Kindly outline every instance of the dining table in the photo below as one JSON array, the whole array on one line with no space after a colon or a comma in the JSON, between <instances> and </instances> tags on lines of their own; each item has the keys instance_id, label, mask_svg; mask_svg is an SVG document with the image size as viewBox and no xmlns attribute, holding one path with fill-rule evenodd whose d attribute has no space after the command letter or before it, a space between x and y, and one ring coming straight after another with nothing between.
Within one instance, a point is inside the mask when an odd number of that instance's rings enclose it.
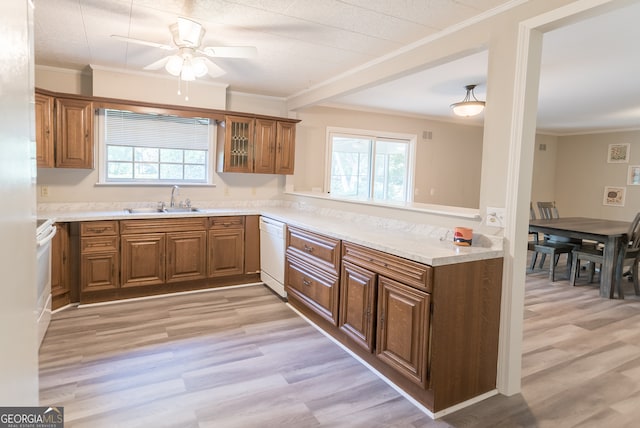
<instances>
[{"instance_id":1,"label":"dining table","mask_svg":"<svg viewBox=\"0 0 640 428\"><path fill-rule=\"evenodd\" d=\"M538 219L529 221L529 230L534 232L577 239L584 241L593 241L603 244L603 261L600 271L600 296L614 299L614 293L622 280L625 251L629 239L628 234L631 223L624 221L579 217L565 217L550 219Z\"/></svg>"}]
</instances>

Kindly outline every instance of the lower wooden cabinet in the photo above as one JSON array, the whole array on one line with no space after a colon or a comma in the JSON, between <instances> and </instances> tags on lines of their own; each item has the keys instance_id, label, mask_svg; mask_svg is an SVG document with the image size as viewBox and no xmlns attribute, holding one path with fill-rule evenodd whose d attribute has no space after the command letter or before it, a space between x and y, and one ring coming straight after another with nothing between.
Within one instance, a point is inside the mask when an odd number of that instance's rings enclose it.
<instances>
[{"instance_id":1,"label":"lower wooden cabinet","mask_svg":"<svg viewBox=\"0 0 640 428\"><path fill-rule=\"evenodd\" d=\"M245 243L244 222L244 217L240 216L231 216L229 217L214 217L210 219L210 228L208 232L208 246L209 250L208 261L208 274L210 278L238 275L244 274Z\"/></svg>"},{"instance_id":2,"label":"lower wooden cabinet","mask_svg":"<svg viewBox=\"0 0 640 428\"><path fill-rule=\"evenodd\" d=\"M65 306L71 303L72 296L72 281L70 264L71 260L70 239L70 223L56 223L55 226L57 230L51 244L51 283L52 305L52 310Z\"/></svg>"},{"instance_id":3,"label":"lower wooden cabinet","mask_svg":"<svg viewBox=\"0 0 640 428\"><path fill-rule=\"evenodd\" d=\"M207 236L206 231L179 232L167 233L166 238L167 257L166 274L166 280L168 283L175 282L179 282L206 278L207 274L206 265L206 258Z\"/></svg>"},{"instance_id":4,"label":"lower wooden cabinet","mask_svg":"<svg viewBox=\"0 0 640 428\"><path fill-rule=\"evenodd\" d=\"M377 332L376 355L389 366L412 381L423 387L427 387L427 352L429 340L430 306L430 294L421 291L393 280L381 276L378 281Z\"/></svg>"},{"instance_id":5,"label":"lower wooden cabinet","mask_svg":"<svg viewBox=\"0 0 640 428\"><path fill-rule=\"evenodd\" d=\"M146 286L163 284L165 281L165 247L166 237L164 233L150 233L148 234L122 235L121 240L121 269L122 287Z\"/></svg>"},{"instance_id":6,"label":"lower wooden cabinet","mask_svg":"<svg viewBox=\"0 0 640 428\"><path fill-rule=\"evenodd\" d=\"M94 222L84 222L80 224L80 293L86 292L112 290L119 287L119 246L118 221L96 221Z\"/></svg>"},{"instance_id":7,"label":"lower wooden cabinet","mask_svg":"<svg viewBox=\"0 0 640 428\"><path fill-rule=\"evenodd\" d=\"M341 270L340 291L340 305L339 328L357 344L370 352L373 351L375 332L376 302L377 274L347 261L343 261Z\"/></svg>"}]
</instances>

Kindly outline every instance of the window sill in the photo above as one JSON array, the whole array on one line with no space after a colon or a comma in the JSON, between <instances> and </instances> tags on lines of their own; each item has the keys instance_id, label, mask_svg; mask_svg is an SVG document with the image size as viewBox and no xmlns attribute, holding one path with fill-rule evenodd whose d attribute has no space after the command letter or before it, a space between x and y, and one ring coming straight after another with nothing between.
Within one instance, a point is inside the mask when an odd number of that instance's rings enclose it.
<instances>
[{"instance_id":1,"label":"window sill","mask_svg":"<svg viewBox=\"0 0 640 428\"><path fill-rule=\"evenodd\" d=\"M180 188L193 187L217 187L217 185L213 183L182 183L178 182L174 183L167 182L167 183L109 183L98 182L94 184L97 187L166 187L179 186Z\"/></svg>"},{"instance_id":2,"label":"window sill","mask_svg":"<svg viewBox=\"0 0 640 428\"><path fill-rule=\"evenodd\" d=\"M417 212L453 217L475 220L482 220L478 209L451 206L437 205L418 203L390 203L359 200L335 197L320 192L290 191L286 191L285 194L296 196L300 196L339 202L371 206Z\"/></svg>"}]
</instances>

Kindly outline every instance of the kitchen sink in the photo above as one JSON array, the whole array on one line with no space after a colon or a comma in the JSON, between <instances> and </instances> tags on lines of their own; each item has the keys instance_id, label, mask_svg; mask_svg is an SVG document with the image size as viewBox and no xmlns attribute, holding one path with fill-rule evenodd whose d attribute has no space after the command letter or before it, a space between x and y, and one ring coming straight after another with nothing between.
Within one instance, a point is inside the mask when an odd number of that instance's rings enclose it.
<instances>
[{"instance_id":1,"label":"kitchen sink","mask_svg":"<svg viewBox=\"0 0 640 428\"><path fill-rule=\"evenodd\" d=\"M156 213L160 213L164 212L164 210L156 208L126 208L125 211L131 214L143 214Z\"/></svg>"},{"instance_id":2,"label":"kitchen sink","mask_svg":"<svg viewBox=\"0 0 640 428\"><path fill-rule=\"evenodd\" d=\"M170 213L175 212L199 212L199 208L189 207L166 207L165 209L164 207L164 212Z\"/></svg>"},{"instance_id":3,"label":"kitchen sink","mask_svg":"<svg viewBox=\"0 0 640 428\"><path fill-rule=\"evenodd\" d=\"M156 208L152 208L146 207L148 208L126 208L124 211L130 214L141 214L164 213L178 213L199 212L199 208L189 207L174 207Z\"/></svg>"}]
</instances>

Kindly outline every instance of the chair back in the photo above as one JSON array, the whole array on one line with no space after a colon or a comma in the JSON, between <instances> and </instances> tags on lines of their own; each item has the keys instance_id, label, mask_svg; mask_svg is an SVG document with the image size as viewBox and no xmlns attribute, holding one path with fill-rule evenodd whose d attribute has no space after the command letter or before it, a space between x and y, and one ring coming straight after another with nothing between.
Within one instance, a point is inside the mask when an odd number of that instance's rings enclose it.
<instances>
[{"instance_id":1,"label":"chair back","mask_svg":"<svg viewBox=\"0 0 640 428\"><path fill-rule=\"evenodd\" d=\"M559 213L555 205L555 201L549 202L542 202L538 201L537 204L540 215L542 219L554 219L560 218Z\"/></svg>"},{"instance_id":2,"label":"chair back","mask_svg":"<svg viewBox=\"0 0 640 428\"><path fill-rule=\"evenodd\" d=\"M626 252L634 251L632 250L638 251L640 248L640 212L636 214L636 215L630 226L629 233L628 231L629 244Z\"/></svg>"}]
</instances>

